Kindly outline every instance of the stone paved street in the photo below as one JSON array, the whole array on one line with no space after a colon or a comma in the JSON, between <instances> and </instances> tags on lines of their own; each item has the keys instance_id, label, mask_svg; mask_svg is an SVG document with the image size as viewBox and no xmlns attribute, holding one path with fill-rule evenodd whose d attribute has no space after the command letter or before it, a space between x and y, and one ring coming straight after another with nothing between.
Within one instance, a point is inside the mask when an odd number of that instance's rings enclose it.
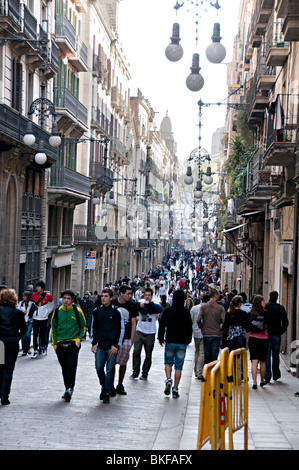
<instances>
[{"instance_id":1,"label":"stone paved street","mask_svg":"<svg viewBox=\"0 0 299 470\"><path fill-rule=\"evenodd\" d=\"M112 397L109 406L98 399L100 388L94 365L94 356L91 352L88 340L82 343L79 359L75 392L69 404L60 398L64 390L61 371L55 354L50 344L47 357L33 360L29 356L18 358L14 375L10 399L11 405L1 407L0 436L1 434L0 449L84 449L128 450L137 449L179 449L187 406L188 394L192 372L193 347L189 345L180 390L180 399L173 399L164 395L164 380L163 349L156 340L153 358L153 365L147 382L139 380L130 380L131 368L131 358L124 384L128 395ZM196 432L194 432L193 449L196 444ZM201 383L197 382L199 392Z\"/></svg>"},{"instance_id":2,"label":"stone paved street","mask_svg":"<svg viewBox=\"0 0 299 470\"><path fill-rule=\"evenodd\" d=\"M163 350L156 340L153 356L153 362L148 381L130 380L131 368L131 358L124 384L128 395L112 397L109 405L105 405L99 398L100 387L94 366L94 357L90 349L89 341L84 341L80 352L75 393L69 404L60 398L64 390L60 366L51 345L47 357L33 361L28 357L19 357L16 364L9 406L0 406L0 450L91 450L114 451L148 451L152 453L166 450L174 452L192 452L195 459L196 450L201 388L201 382L193 376L193 342L188 346L180 388L180 399L164 396L164 379ZM251 368L249 364L249 417L248 450L299 450L299 434L298 430L299 400L293 396L299 388L298 380L289 373L285 364L281 359L281 379L257 390L252 390ZM243 450L243 430L234 433L234 449ZM204 446L203 450L209 450L209 443Z\"/></svg>"}]
</instances>

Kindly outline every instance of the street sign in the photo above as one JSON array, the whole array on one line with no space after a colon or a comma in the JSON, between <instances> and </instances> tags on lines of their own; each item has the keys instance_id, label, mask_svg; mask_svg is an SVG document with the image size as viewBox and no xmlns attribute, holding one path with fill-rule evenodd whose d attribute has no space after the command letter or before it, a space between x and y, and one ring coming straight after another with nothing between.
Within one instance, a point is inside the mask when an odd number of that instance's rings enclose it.
<instances>
[{"instance_id":1,"label":"street sign","mask_svg":"<svg viewBox=\"0 0 299 470\"><path fill-rule=\"evenodd\" d=\"M85 251L85 270L91 269L89 270L91 270L95 269L96 265L96 251Z\"/></svg>"},{"instance_id":2,"label":"street sign","mask_svg":"<svg viewBox=\"0 0 299 470\"><path fill-rule=\"evenodd\" d=\"M223 254L222 257L222 272L229 273L233 273L234 271L234 255L232 254Z\"/></svg>"}]
</instances>

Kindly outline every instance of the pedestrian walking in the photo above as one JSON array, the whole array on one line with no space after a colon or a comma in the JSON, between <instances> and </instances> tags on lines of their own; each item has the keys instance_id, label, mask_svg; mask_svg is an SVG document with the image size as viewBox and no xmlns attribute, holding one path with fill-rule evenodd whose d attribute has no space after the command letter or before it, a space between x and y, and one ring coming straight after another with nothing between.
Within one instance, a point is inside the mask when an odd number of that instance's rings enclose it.
<instances>
[{"instance_id":1,"label":"pedestrian walking","mask_svg":"<svg viewBox=\"0 0 299 470\"><path fill-rule=\"evenodd\" d=\"M80 306L82 310L86 320L86 329L88 333L90 337L91 324L92 320L92 313L95 307L94 306L94 302L91 298L89 293L85 293L84 297L83 298L80 303Z\"/></svg>"},{"instance_id":2,"label":"pedestrian walking","mask_svg":"<svg viewBox=\"0 0 299 470\"><path fill-rule=\"evenodd\" d=\"M22 301L18 302L17 308L23 312L26 325L27 325L27 331L22 339L22 344L23 356L30 355L31 353L30 347L31 343L31 336L33 324L32 319L32 315L35 309L35 303L30 300L32 293L29 291L24 291L22 298Z\"/></svg>"},{"instance_id":3,"label":"pedestrian walking","mask_svg":"<svg viewBox=\"0 0 299 470\"><path fill-rule=\"evenodd\" d=\"M197 321L198 314L200 309L203 304L207 303L210 299L209 294L202 295L202 303L195 305L190 311L192 323L193 336L195 348L194 355L194 374L197 379L202 380L202 374L204 363L204 355L203 336L201 328L199 328Z\"/></svg>"},{"instance_id":4,"label":"pedestrian walking","mask_svg":"<svg viewBox=\"0 0 299 470\"><path fill-rule=\"evenodd\" d=\"M81 346L81 342L84 337L86 326L85 318L81 308L75 305L75 293L71 290L65 290L62 294L62 305L56 309L51 318L51 336L52 344L57 355L58 360L61 367L65 389L62 398L69 402L72 397L75 385L77 366L79 353Z\"/></svg>"},{"instance_id":5,"label":"pedestrian walking","mask_svg":"<svg viewBox=\"0 0 299 470\"><path fill-rule=\"evenodd\" d=\"M184 305L184 293L181 289L175 291L173 297L173 306L165 309L160 322L158 334L158 339L161 346L165 344L164 361L166 378L164 391L165 395L170 395L170 391L172 388L172 397L177 399L180 395L178 389L182 373L186 352L187 346L192 340L192 324L190 312ZM174 385L172 386L173 382L172 377L172 371L173 365L175 369L174 378Z\"/></svg>"},{"instance_id":6,"label":"pedestrian walking","mask_svg":"<svg viewBox=\"0 0 299 470\"><path fill-rule=\"evenodd\" d=\"M25 321L24 314L21 310L17 309L18 299L15 290L11 289L2 289L0 292L0 347L0 396L2 405L6 405L10 404L9 398L15 365L19 350L19 341L27 331L27 327Z\"/></svg>"},{"instance_id":7,"label":"pedestrian walking","mask_svg":"<svg viewBox=\"0 0 299 470\"><path fill-rule=\"evenodd\" d=\"M266 365L265 381L269 383L272 376L275 381L279 379L281 376L279 365L279 358L281 342L281 337L287 330L289 322L287 317L287 313L284 307L278 303L278 299L279 295L277 291L271 291L269 297L269 301L266 305L267 315L267 329L269 341L269 348L267 356Z\"/></svg>"},{"instance_id":8,"label":"pedestrian walking","mask_svg":"<svg viewBox=\"0 0 299 470\"><path fill-rule=\"evenodd\" d=\"M240 348L246 347L246 323L247 313L241 309L243 298L239 295L233 297L230 303L228 311L226 313L224 322L222 328L223 333L222 340L222 347L228 347L230 351Z\"/></svg>"},{"instance_id":9,"label":"pedestrian walking","mask_svg":"<svg viewBox=\"0 0 299 470\"><path fill-rule=\"evenodd\" d=\"M247 338L250 355L253 384L252 388L257 390L257 376L258 364L260 364L260 375L261 379L260 386L262 387L266 385L265 377L266 367L266 362L269 345L269 342L267 330L267 312L265 308L266 305L264 297L260 295L256 295L253 299L251 312L247 314L246 329L248 333Z\"/></svg>"},{"instance_id":10,"label":"pedestrian walking","mask_svg":"<svg viewBox=\"0 0 299 470\"><path fill-rule=\"evenodd\" d=\"M30 300L34 302L36 306L36 308L33 314L33 344L34 352L30 359L34 359L38 358L39 350L42 356L46 356L47 352L48 340L48 336L49 332L48 325L50 315L53 313L53 298L51 294L45 291L45 284L42 280L36 283L36 292L33 293Z\"/></svg>"},{"instance_id":11,"label":"pedestrian walking","mask_svg":"<svg viewBox=\"0 0 299 470\"><path fill-rule=\"evenodd\" d=\"M202 304L197 318L198 326L202 329L203 337L205 361L205 364L217 360L220 348L221 328L225 318L225 312L224 307L218 304L217 302L220 296L219 291L215 289L210 289L210 300L206 304Z\"/></svg>"},{"instance_id":12,"label":"pedestrian walking","mask_svg":"<svg viewBox=\"0 0 299 470\"><path fill-rule=\"evenodd\" d=\"M118 383L115 390L117 394L126 395L127 393L124 388L123 383L127 367L127 363L129 359L130 351L134 341L136 329L138 313L137 304L131 300L133 293L131 287L127 285L122 285L119 290L119 297L111 302L121 312L124 322L124 338L117 355L116 361L116 365L119 365L119 370Z\"/></svg>"},{"instance_id":13,"label":"pedestrian walking","mask_svg":"<svg viewBox=\"0 0 299 470\"><path fill-rule=\"evenodd\" d=\"M122 344L124 333L124 322L120 310L112 304L113 292L110 288L104 288L101 293L101 297L102 305L93 311L92 332L92 351L95 355L95 365L100 384L102 388L100 398L107 405L110 401L110 397L112 393L116 360L118 352Z\"/></svg>"},{"instance_id":14,"label":"pedestrian walking","mask_svg":"<svg viewBox=\"0 0 299 470\"><path fill-rule=\"evenodd\" d=\"M131 376L132 379L138 378L141 366L141 355L142 349L144 346L145 354L145 358L142 367L142 374L140 377L141 380L147 380L148 375L152 362L152 353L154 346L156 331L156 324L157 316L163 311L163 307L161 305L157 304L152 301L153 293L152 289L148 287L144 292L144 299L141 299L138 305L138 310L139 314L135 337L134 343L133 360L133 372Z\"/></svg>"}]
</instances>

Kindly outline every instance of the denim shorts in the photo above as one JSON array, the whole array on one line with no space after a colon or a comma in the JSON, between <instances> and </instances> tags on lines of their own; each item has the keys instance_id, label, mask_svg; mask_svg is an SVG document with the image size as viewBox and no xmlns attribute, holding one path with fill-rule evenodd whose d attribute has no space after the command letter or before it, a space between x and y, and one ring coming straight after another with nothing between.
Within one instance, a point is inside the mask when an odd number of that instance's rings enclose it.
<instances>
[{"instance_id":1,"label":"denim shorts","mask_svg":"<svg viewBox=\"0 0 299 470\"><path fill-rule=\"evenodd\" d=\"M184 362L186 351L187 346L184 344L170 343L166 343L165 347L164 360L164 364L173 366L174 363L175 367L175 370L182 370Z\"/></svg>"}]
</instances>

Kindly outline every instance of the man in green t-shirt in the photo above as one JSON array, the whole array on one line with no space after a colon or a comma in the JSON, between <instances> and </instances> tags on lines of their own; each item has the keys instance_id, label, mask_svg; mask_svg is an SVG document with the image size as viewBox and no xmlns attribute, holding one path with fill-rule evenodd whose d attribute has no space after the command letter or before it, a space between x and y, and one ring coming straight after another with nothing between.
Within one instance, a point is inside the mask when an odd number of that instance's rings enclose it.
<instances>
[{"instance_id":1,"label":"man in green t-shirt","mask_svg":"<svg viewBox=\"0 0 299 470\"><path fill-rule=\"evenodd\" d=\"M79 351L81 346L81 342L84 338L86 327L86 321L82 310L74 304L75 298L74 292L70 290L65 290L62 295L62 305L53 313L51 321L51 338L53 346L62 369L62 373L65 387L65 392L62 397L68 402L70 401L74 390Z\"/></svg>"}]
</instances>

